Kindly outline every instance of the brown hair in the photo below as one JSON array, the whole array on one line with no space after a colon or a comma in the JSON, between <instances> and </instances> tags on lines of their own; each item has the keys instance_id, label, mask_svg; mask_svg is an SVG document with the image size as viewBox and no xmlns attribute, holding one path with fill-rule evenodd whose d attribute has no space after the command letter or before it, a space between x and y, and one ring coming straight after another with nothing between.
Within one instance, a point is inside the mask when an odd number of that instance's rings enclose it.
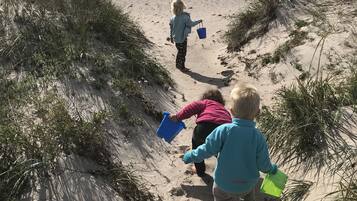
<instances>
[{"instance_id":1,"label":"brown hair","mask_svg":"<svg viewBox=\"0 0 357 201\"><path fill-rule=\"evenodd\" d=\"M218 89L210 89L203 93L203 94L201 98L201 100L207 99L215 101L222 104L223 105L225 105L225 102L221 93Z\"/></svg>"}]
</instances>

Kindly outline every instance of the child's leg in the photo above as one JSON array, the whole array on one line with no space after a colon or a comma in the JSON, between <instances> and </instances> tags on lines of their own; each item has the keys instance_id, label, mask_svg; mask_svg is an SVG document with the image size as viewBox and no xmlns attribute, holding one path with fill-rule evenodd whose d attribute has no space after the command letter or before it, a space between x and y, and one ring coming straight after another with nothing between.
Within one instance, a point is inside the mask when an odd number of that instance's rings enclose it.
<instances>
[{"instance_id":1,"label":"child's leg","mask_svg":"<svg viewBox=\"0 0 357 201\"><path fill-rule=\"evenodd\" d=\"M200 132L202 129L200 125L197 125L193 131L192 144L192 149L195 149L204 143L205 139L204 139L200 136ZM206 170L206 168L205 161L203 161L199 163L193 163L195 164L196 172L198 176L203 176L205 174Z\"/></svg>"},{"instance_id":2,"label":"child's leg","mask_svg":"<svg viewBox=\"0 0 357 201\"><path fill-rule=\"evenodd\" d=\"M185 62L186 62L187 48L187 39L184 41L183 48L182 58L183 62L182 60L183 64L183 67L186 68Z\"/></svg>"},{"instance_id":3,"label":"child's leg","mask_svg":"<svg viewBox=\"0 0 357 201\"><path fill-rule=\"evenodd\" d=\"M217 186L215 182L214 184L213 187L213 193L214 201L241 201L241 199L239 197L233 196L231 194L224 191Z\"/></svg>"},{"instance_id":4,"label":"child's leg","mask_svg":"<svg viewBox=\"0 0 357 201\"><path fill-rule=\"evenodd\" d=\"M249 192L245 197L244 195L244 201L255 201L255 189L253 189L253 190Z\"/></svg>"},{"instance_id":5,"label":"child's leg","mask_svg":"<svg viewBox=\"0 0 357 201\"><path fill-rule=\"evenodd\" d=\"M213 187L213 191L214 201L243 201L241 200L248 201L255 201L255 197L254 188L251 192L243 193L236 193L238 194L226 192L221 189L214 183Z\"/></svg>"},{"instance_id":6,"label":"child's leg","mask_svg":"<svg viewBox=\"0 0 357 201\"><path fill-rule=\"evenodd\" d=\"M178 51L176 58L176 68L182 69L185 68L185 59L187 52L187 40L186 40L182 43L176 43L176 47Z\"/></svg>"},{"instance_id":7,"label":"child's leg","mask_svg":"<svg viewBox=\"0 0 357 201\"><path fill-rule=\"evenodd\" d=\"M195 149L199 146L205 143L206 138L215 128L219 126L220 125L208 122L201 122L203 123L198 123L193 132L192 143L192 148ZM200 162L202 163L195 163L195 165L196 171L198 176L202 176L205 175L205 171L206 169L204 161Z\"/></svg>"}]
</instances>

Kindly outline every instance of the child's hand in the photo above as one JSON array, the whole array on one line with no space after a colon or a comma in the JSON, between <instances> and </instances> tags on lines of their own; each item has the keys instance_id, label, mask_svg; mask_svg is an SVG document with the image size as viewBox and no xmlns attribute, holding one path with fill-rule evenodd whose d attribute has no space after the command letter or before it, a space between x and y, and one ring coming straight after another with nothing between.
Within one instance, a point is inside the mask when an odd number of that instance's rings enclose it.
<instances>
[{"instance_id":1,"label":"child's hand","mask_svg":"<svg viewBox=\"0 0 357 201\"><path fill-rule=\"evenodd\" d=\"M273 175L277 173L278 169L277 165L275 164L273 164L272 167L272 169L269 173Z\"/></svg>"},{"instance_id":2,"label":"child's hand","mask_svg":"<svg viewBox=\"0 0 357 201\"><path fill-rule=\"evenodd\" d=\"M169 118L171 118L169 119L175 122L178 122L179 121L176 114L172 115L171 114Z\"/></svg>"},{"instance_id":3,"label":"child's hand","mask_svg":"<svg viewBox=\"0 0 357 201\"><path fill-rule=\"evenodd\" d=\"M185 153L182 159L185 164L188 164L193 162L191 156L191 151L189 151Z\"/></svg>"},{"instance_id":4,"label":"child's hand","mask_svg":"<svg viewBox=\"0 0 357 201\"><path fill-rule=\"evenodd\" d=\"M169 42L174 43L173 38L172 37L168 37L165 39Z\"/></svg>"}]
</instances>

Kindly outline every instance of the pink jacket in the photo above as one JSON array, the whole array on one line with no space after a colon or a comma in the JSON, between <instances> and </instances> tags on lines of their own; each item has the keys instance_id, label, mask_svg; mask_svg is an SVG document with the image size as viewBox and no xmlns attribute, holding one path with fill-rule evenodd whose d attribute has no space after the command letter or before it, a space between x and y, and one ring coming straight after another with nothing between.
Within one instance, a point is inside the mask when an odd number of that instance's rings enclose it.
<instances>
[{"instance_id":1,"label":"pink jacket","mask_svg":"<svg viewBox=\"0 0 357 201\"><path fill-rule=\"evenodd\" d=\"M209 122L217 124L231 123L232 121L231 115L230 115L229 111L225 109L224 105L215 101L206 99L205 100L195 101L186 106L180 111L176 114L178 119L178 120L182 120L187 119L194 115L197 115L196 123L205 122Z\"/></svg>"}]
</instances>

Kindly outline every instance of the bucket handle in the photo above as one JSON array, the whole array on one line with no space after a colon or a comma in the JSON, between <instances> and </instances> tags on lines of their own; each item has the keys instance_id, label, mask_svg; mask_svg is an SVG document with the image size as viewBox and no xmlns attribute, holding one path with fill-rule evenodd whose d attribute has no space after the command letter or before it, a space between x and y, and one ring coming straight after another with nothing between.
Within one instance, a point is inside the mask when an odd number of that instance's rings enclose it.
<instances>
[{"instance_id":1,"label":"bucket handle","mask_svg":"<svg viewBox=\"0 0 357 201\"><path fill-rule=\"evenodd\" d=\"M200 22L199 24L199 28L203 28L203 22Z\"/></svg>"}]
</instances>

